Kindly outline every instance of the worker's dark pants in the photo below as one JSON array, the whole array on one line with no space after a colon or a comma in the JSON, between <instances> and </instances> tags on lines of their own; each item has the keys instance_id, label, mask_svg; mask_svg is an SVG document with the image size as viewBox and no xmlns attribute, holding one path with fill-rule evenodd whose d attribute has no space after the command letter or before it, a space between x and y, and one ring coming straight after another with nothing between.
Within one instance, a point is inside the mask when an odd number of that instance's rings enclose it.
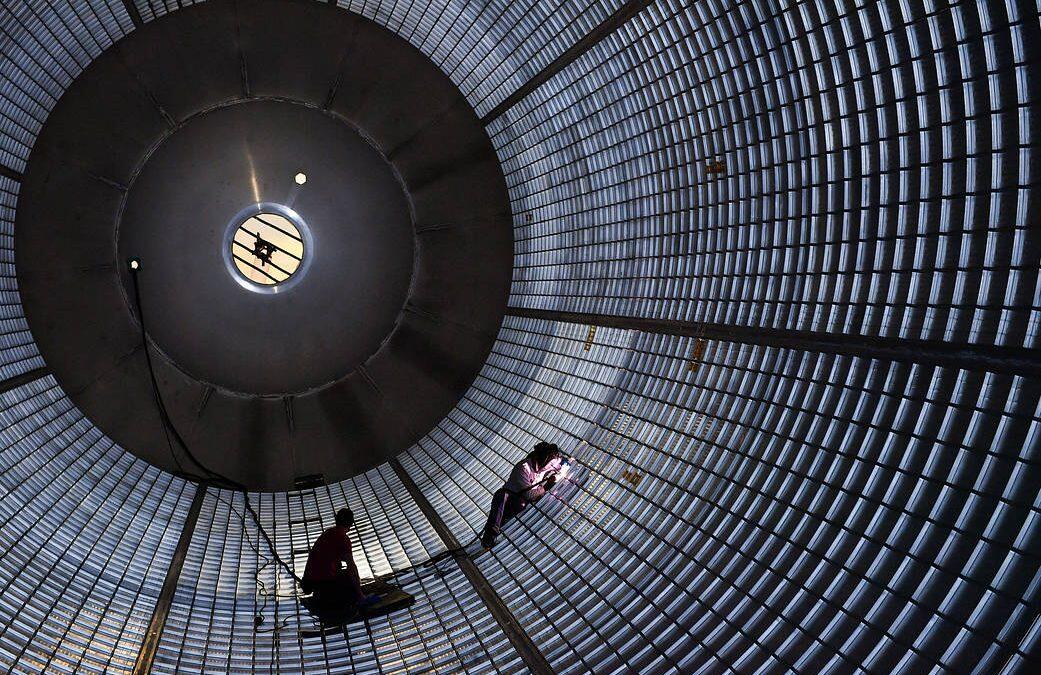
<instances>
[{"instance_id":1,"label":"worker's dark pants","mask_svg":"<svg viewBox=\"0 0 1041 675\"><path fill-rule=\"evenodd\" d=\"M357 605L361 591L346 570L341 570L340 575L333 579L320 581L308 580L306 583L314 594L316 606L323 610L335 611L349 609Z\"/></svg>"},{"instance_id":2,"label":"worker's dark pants","mask_svg":"<svg viewBox=\"0 0 1041 675\"><path fill-rule=\"evenodd\" d=\"M524 510L528 503L525 499L508 491L504 488L501 488L494 493L488 519L482 535L484 539L493 539L498 536L504 524Z\"/></svg>"}]
</instances>

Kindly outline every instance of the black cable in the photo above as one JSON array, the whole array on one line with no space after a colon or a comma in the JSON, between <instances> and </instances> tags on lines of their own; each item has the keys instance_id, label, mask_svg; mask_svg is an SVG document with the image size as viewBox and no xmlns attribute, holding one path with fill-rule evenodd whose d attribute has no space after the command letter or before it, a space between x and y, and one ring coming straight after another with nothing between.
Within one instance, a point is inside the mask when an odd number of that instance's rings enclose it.
<instances>
[{"instance_id":1,"label":"black cable","mask_svg":"<svg viewBox=\"0 0 1041 675\"><path fill-rule=\"evenodd\" d=\"M142 348L145 354L147 366L150 376L152 393L159 415L167 445L171 456L180 473L185 474L184 469L175 453L165 419L165 408L157 384L148 343L144 318L141 308L140 292L137 280L137 273L139 265L138 261L132 260L129 266L133 283L135 304L138 313L141 330Z\"/></svg>"},{"instance_id":2,"label":"black cable","mask_svg":"<svg viewBox=\"0 0 1041 675\"><path fill-rule=\"evenodd\" d=\"M169 416L157 380L147 341L146 324L142 306L138 275L140 268L140 261L132 258L128 264L134 290L134 298L140 324L146 360L154 396L170 452L182 474L190 478L199 478L199 482L204 484L208 482L206 478L200 478L184 472L174 452L170 437L171 433L186 455L203 473L218 480L213 482L215 486L223 486L242 493L246 508L275 560L298 582L303 581L295 572L278 554L273 542L262 525L258 515L251 504L246 486L205 466L191 451ZM243 527L245 527L245 518L243 517Z\"/></svg>"}]
</instances>

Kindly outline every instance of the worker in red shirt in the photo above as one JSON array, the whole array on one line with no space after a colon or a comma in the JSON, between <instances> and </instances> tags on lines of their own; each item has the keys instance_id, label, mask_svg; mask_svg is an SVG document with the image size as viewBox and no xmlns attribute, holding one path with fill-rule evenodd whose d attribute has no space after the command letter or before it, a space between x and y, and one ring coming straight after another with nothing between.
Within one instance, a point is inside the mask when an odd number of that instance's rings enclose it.
<instances>
[{"instance_id":1,"label":"worker in red shirt","mask_svg":"<svg viewBox=\"0 0 1041 675\"><path fill-rule=\"evenodd\" d=\"M326 611L349 611L356 607L375 603L379 596L366 596L362 590L358 570L352 555L352 546L348 532L354 521L352 512L348 507L338 510L335 516L335 526L324 531L315 542L309 553L302 581L303 590L308 593L314 593L317 606ZM345 563L345 567L341 569L341 563Z\"/></svg>"}]
</instances>

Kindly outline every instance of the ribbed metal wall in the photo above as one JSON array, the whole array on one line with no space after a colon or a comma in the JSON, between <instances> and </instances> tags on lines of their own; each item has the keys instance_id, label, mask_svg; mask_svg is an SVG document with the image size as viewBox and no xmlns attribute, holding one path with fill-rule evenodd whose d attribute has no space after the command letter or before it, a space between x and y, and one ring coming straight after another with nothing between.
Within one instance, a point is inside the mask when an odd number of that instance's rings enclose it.
<instances>
[{"instance_id":1,"label":"ribbed metal wall","mask_svg":"<svg viewBox=\"0 0 1041 675\"><path fill-rule=\"evenodd\" d=\"M516 2L509 0L470 2L455 0L440 2L401 0L337 0L337 6L370 19L394 32L412 44L441 68L460 89L480 116L484 115L581 38L623 4L623 0L559 0L552 2ZM165 14L179 7L200 3L191 0L134 0L144 20Z\"/></svg>"},{"instance_id":2,"label":"ribbed metal wall","mask_svg":"<svg viewBox=\"0 0 1041 675\"><path fill-rule=\"evenodd\" d=\"M728 324L777 331L810 331L850 342L844 354L672 336L509 317L480 377L454 411L400 461L459 541L472 541L500 478L536 439L556 440L580 461L572 481L511 524L497 547L474 561L555 670L562 672L892 671L1030 672L1041 652L1041 385L1036 378L969 369L858 357L856 335L995 346L1037 347L1040 302L1037 185L1039 7L1028 2L744 2L659 0L604 38L488 124L511 190L517 243L511 307ZM0 665L25 671L127 672L137 655L195 487L148 467L107 441L46 377L0 395ZM255 530L242 522L242 495L208 490L158 651L155 670L434 672L521 672L525 667L452 559L397 578L418 599L414 608L325 639L304 638L288 578L267 564ZM620 6L621 2L375 2L340 4L398 32L444 69L483 116ZM19 0L0 5L0 163L16 176L54 102L89 61L133 27L120 0ZM426 561L446 548L392 471L383 467L328 489L252 497L279 549L301 571L305 547L344 501L358 513L357 558L363 574L384 574ZM18 180L0 176L3 265L0 374L5 379L41 366L18 305L11 248ZM135 0L145 22L190 3Z\"/></svg>"},{"instance_id":3,"label":"ribbed metal wall","mask_svg":"<svg viewBox=\"0 0 1041 675\"><path fill-rule=\"evenodd\" d=\"M19 187L19 182L0 176L0 379L8 379L42 367L44 363L28 329L20 301L14 263L13 225Z\"/></svg>"},{"instance_id":4,"label":"ribbed metal wall","mask_svg":"<svg viewBox=\"0 0 1041 675\"><path fill-rule=\"evenodd\" d=\"M196 487L156 469L115 446L79 413L49 376L32 383L0 395L0 607L0 670L20 672L124 672L133 667Z\"/></svg>"},{"instance_id":5,"label":"ribbed metal wall","mask_svg":"<svg viewBox=\"0 0 1041 675\"><path fill-rule=\"evenodd\" d=\"M247 514L242 494L210 489L206 496L152 672L253 672L257 670L295 673L305 669L369 672L519 672L521 664L507 641L451 559L426 568L422 564L445 549L389 467L385 466L334 486L294 493L251 495L251 500L281 556L302 574L309 545L325 529L332 526L332 514L347 503L355 510L356 526L352 534L359 571L364 580L406 570L394 580L417 598L413 608L395 615L350 626L346 632L313 636L317 624L297 602L293 579L277 567ZM260 614L266 621L257 631L253 619Z\"/></svg>"},{"instance_id":6,"label":"ribbed metal wall","mask_svg":"<svg viewBox=\"0 0 1041 675\"><path fill-rule=\"evenodd\" d=\"M922 3L918 2L798 3L782 11L773 3L657 2L501 117L489 130L502 158L518 220L513 305L531 307L890 337L1035 346L1038 333L1038 271L1041 231L1028 215L1037 211L1035 135L1041 86L1037 77L1038 9L1025 2Z\"/></svg>"},{"instance_id":7,"label":"ribbed metal wall","mask_svg":"<svg viewBox=\"0 0 1041 675\"><path fill-rule=\"evenodd\" d=\"M459 407L403 461L462 540L480 530L488 496L505 467L538 437L561 440L582 464L573 482L521 518L502 545L477 561L532 634L553 635L547 655L559 670L652 672L736 669L852 672L860 663L873 672L930 669L1012 671L1037 650L1040 533L1036 532L1041 384L1019 378L720 342L698 347L696 339L599 330L588 352L586 327L513 318L504 330L486 369Z\"/></svg>"},{"instance_id":8,"label":"ribbed metal wall","mask_svg":"<svg viewBox=\"0 0 1041 675\"><path fill-rule=\"evenodd\" d=\"M121 0L91 0L77 1L17 0L0 4L0 42L3 46L0 73L3 83L3 96L0 102L0 163L16 171L23 171L36 137L49 112L65 90L90 62L132 29L132 23Z\"/></svg>"}]
</instances>

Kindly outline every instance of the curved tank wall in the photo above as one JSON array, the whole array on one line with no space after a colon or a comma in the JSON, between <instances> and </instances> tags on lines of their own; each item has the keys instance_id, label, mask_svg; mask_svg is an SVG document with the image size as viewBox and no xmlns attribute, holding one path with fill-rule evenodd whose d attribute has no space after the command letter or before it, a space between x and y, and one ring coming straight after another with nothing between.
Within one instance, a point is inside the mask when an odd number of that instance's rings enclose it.
<instances>
[{"instance_id":1,"label":"curved tank wall","mask_svg":"<svg viewBox=\"0 0 1041 675\"><path fill-rule=\"evenodd\" d=\"M622 6L622 2L339 2L342 9L369 17L410 41L448 74L487 123L511 192L516 244L510 313L482 373L450 415L398 461L459 542L472 541L502 474L538 439L555 439L579 461L572 480L518 519L494 549L473 559L492 588L557 672L1028 672L1041 651L1041 369L1038 358L1040 228L1036 222L1040 15L1030 2L649 2L511 105L510 96ZM289 579L271 564L254 528L242 525L242 495L194 485L156 470L114 445L72 406L35 350L19 305L12 252L20 173L48 111L85 64L135 27L127 0L17 0L0 5L0 226L2 230L0 369L0 667L22 672L129 672L134 666L195 492L206 490L155 659L154 671L524 672L525 663L511 644L395 471L385 465L332 487L252 497L281 554L301 571L307 544L345 500L358 515L355 555L363 575L394 575L418 600L409 610L327 637L306 637ZM149 22L187 2L133 0L133 13Z\"/></svg>"}]
</instances>

